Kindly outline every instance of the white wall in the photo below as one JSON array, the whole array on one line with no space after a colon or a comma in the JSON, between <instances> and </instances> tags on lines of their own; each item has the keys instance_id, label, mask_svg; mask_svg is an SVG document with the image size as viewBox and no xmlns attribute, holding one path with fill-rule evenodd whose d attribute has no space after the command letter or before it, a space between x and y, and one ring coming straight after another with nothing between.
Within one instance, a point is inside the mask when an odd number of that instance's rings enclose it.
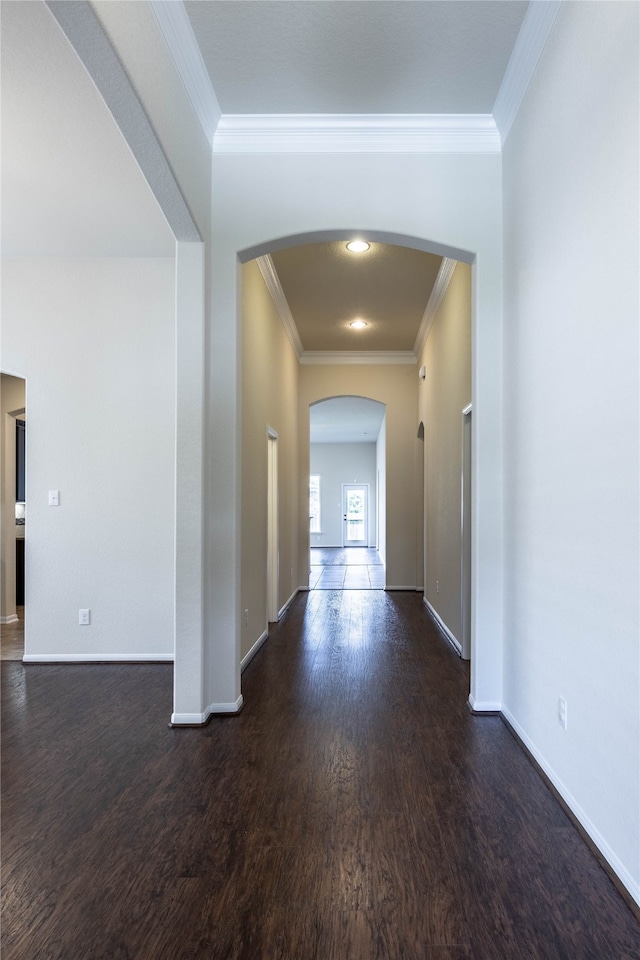
<instances>
[{"instance_id":1,"label":"white wall","mask_svg":"<svg viewBox=\"0 0 640 960\"><path fill-rule=\"evenodd\" d=\"M368 514L368 544L375 547L377 541L376 524L376 443L310 443L310 474L320 474L321 520L321 534L310 534L311 546L324 546L341 547L343 536L343 509L342 484L355 482L369 485Z\"/></svg>"},{"instance_id":2,"label":"white wall","mask_svg":"<svg viewBox=\"0 0 640 960\"><path fill-rule=\"evenodd\" d=\"M3 367L29 381L29 423L27 501L29 508L26 554L26 623L25 652L28 659L85 659L172 658L174 600L174 361L174 261L170 259L24 259L3 260ZM91 608L91 626L78 626L78 608ZM48 490L60 490L60 507L48 507Z\"/></svg>"},{"instance_id":3,"label":"white wall","mask_svg":"<svg viewBox=\"0 0 640 960\"><path fill-rule=\"evenodd\" d=\"M505 232L505 605L506 629L504 702L510 718L633 894L640 900L640 697L638 397L638 142L638 5L627 3L565 3L504 152ZM568 727L564 731L556 719L559 696L568 702Z\"/></svg>"}]
</instances>

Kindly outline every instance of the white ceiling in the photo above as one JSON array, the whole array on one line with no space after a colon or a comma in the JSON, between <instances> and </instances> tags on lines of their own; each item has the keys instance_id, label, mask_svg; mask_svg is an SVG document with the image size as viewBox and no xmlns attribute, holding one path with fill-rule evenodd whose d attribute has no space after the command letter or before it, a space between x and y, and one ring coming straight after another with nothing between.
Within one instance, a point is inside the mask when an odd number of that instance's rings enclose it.
<instances>
[{"instance_id":1,"label":"white ceiling","mask_svg":"<svg viewBox=\"0 0 640 960\"><path fill-rule=\"evenodd\" d=\"M174 256L175 242L159 207L113 119L84 68L43 2L6 2L1 3L2 209L2 252L4 256Z\"/></svg>"},{"instance_id":2,"label":"white ceiling","mask_svg":"<svg viewBox=\"0 0 640 960\"><path fill-rule=\"evenodd\" d=\"M385 405L376 401L360 397L335 397L310 406L310 443L375 443L385 414Z\"/></svg>"},{"instance_id":3,"label":"white ceiling","mask_svg":"<svg viewBox=\"0 0 640 960\"><path fill-rule=\"evenodd\" d=\"M439 114L491 113L528 4L519 0L317 0L185 0L186 10L223 114L277 114L281 113L360 114L418 113Z\"/></svg>"}]
</instances>

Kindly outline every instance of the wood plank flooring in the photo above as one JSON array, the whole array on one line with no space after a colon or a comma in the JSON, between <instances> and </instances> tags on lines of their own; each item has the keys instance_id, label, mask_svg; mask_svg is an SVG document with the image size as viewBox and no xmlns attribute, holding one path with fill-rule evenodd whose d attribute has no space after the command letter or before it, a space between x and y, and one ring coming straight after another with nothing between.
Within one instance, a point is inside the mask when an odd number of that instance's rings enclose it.
<instances>
[{"instance_id":1,"label":"wood plank flooring","mask_svg":"<svg viewBox=\"0 0 640 960\"><path fill-rule=\"evenodd\" d=\"M413 960L639 960L640 925L499 717L474 717L467 709L468 671L431 624L417 594L319 591L299 596L242 677L246 708L236 718L215 718L205 729L169 729L173 672L168 665L26 665L3 662L3 960Z\"/></svg>"}]
</instances>

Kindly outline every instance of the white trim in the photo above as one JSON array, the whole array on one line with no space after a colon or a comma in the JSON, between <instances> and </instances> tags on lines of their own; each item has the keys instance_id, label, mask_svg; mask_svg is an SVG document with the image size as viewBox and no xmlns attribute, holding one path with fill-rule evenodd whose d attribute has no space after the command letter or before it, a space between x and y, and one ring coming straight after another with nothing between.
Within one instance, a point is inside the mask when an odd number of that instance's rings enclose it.
<instances>
[{"instance_id":1,"label":"white trim","mask_svg":"<svg viewBox=\"0 0 640 960\"><path fill-rule=\"evenodd\" d=\"M147 115L130 81L107 36L87 0L61 3L57 0L45 0L48 8L72 46L108 108L158 203L167 222L177 241L198 242L202 239L164 152Z\"/></svg>"},{"instance_id":2,"label":"white trim","mask_svg":"<svg viewBox=\"0 0 640 960\"><path fill-rule=\"evenodd\" d=\"M309 592L311 588L307 585L302 585L298 587L298 592Z\"/></svg>"},{"instance_id":3,"label":"white trim","mask_svg":"<svg viewBox=\"0 0 640 960\"><path fill-rule=\"evenodd\" d=\"M268 631L266 628L255 642L245 656L241 661L241 674L268 638Z\"/></svg>"},{"instance_id":4,"label":"white trim","mask_svg":"<svg viewBox=\"0 0 640 960\"><path fill-rule=\"evenodd\" d=\"M190 20L182 2L166 2L166 0L149 0L161 33L209 144L211 146L221 116L221 112L213 86L194 35Z\"/></svg>"},{"instance_id":5,"label":"white trim","mask_svg":"<svg viewBox=\"0 0 640 960\"><path fill-rule=\"evenodd\" d=\"M472 409L473 407L472 403L470 403L462 409L462 416L466 416L472 413Z\"/></svg>"},{"instance_id":6,"label":"white trim","mask_svg":"<svg viewBox=\"0 0 640 960\"><path fill-rule=\"evenodd\" d=\"M455 651L460 656L462 656L462 645L449 628L426 597L423 597L423 603L432 617L445 635L446 638Z\"/></svg>"},{"instance_id":7,"label":"white trim","mask_svg":"<svg viewBox=\"0 0 640 960\"><path fill-rule=\"evenodd\" d=\"M282 324L296 356L300 360L304 348L275 268L271 256L267 254L256 258L257 265L267 287Z\"/></svg>"},{"instance_id":8,"label":"white trim","mask_svg":"<svg viewBox=\"0 0 640 960\"><path fill-rule=\"evenodd\" d=\"M0 623L4 625L10 624L18 621L19 617L15 614L11 614L11 615L0 617Z\"/></svg>"},{"instance_id":9,"label":"white trim","mask_svg":"<svg viewBox=\"0 0 640 960\"><path fill-rule=\"evenodd\" d=\"M416 364L417 360L413 351L304 351L299 362L304 365L354 365L387 364Z\"/></svg>"},{"instance_id":10,"label":"white trim","mask_svg":"<svg viewBox=\"0 0 640 960\"><path fill-rule=\"evenodd\" d=\"M172 663L174 659L174 654L25 654L22 659L23 663L130 663Z\"/></svg>"},{"instance_id":11,"label":"white trim","mask_svg":"<svg viewBox=\"0 0 640 960\"><path fill-rule=\"evenodd\" d=\"M203 713L173 713L170 722L172 726L179 726L183 725L187 726L202 725L206 723L212 715L221 714L235 714L241 711L244 702L241 694L235 702L223 703L215 703L209 704Z\"/></svg>"},{"instance_id":12,"label":"white trim","mask_svg":"<svg viewBox=\"0 0 640 960\"><path fill-rule=\"evenodd\" d=\"M458 261L443 256L441 264L424 313L416 338L413 350L415 356L419 358L448 287Z\"/></svg>"},{"instance_id":13,"label":"white trim","mask_svg":"<svg viewBox=\"0 0 640 960\"><path fill-rule=\"evenodd\" d=\"M504 147L513 123L530 84L564 0L537 0L529 4L493 107L493 114Z\"/></svg>"},{"instance_id":14,"label":"white trim","mask_svg":"<svg viewBox=\"0 0 640 960\"><path fill-rule=\"evenodd\" d=\"M501 711L517 736L522 742L553 785L578 821L639 906L640 904L640 886L631 875L605 840L558 775L545 759L505 705Z\"/></svg>"},{"instance_id":15,"label":"white trim","mask_svg":"<svg viewBox=\"0 0 640 960\"><path fill-rule=\"evenodd\" d=\"M280 620L287 610L295 598L298 592L298 588L296 588L288 599L279 611L278 614L278 620Z\"/></svg>"},{"instance_id":16,"label":"white trim","mask_svg":"<svg viewBox=\"0 0 640 960\"><path fill-rule=\"evenodd\" d=\"M244 115L222 114L213 141L214 153L264 154L269 153L347 153L351 152L404 153L501 153L500 135L492 114L300 114Z\"/></svg>"},{"instance_id":17,"label":"white trim","mask_svg":"<svg viewBox=\"0 0 640 960\"><path fill-rule=\"evenodd\" d=\"M503 703L496 701L482 701L476 700L470 693L468 700L469 705L472 711L476 713L502 713L503 709Z\"/></svg>"},{"instance_id":18,"label":"white trim","mask_svg":"<svg viewBox=\"0 0 640 960\"><path fill-rule=\"evenodd\" d=\"M410 585L387 585L383 588L386 592L393 591L416 591L416 584Z\"/></svg>"}]
</instances>

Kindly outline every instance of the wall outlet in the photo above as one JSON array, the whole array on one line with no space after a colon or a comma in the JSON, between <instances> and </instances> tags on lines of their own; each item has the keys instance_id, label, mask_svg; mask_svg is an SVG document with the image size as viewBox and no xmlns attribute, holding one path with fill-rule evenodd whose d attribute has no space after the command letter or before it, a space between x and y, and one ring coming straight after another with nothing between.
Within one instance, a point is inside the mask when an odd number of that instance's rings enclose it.
<instances>
[{"instance_id":1,"label":"wall outlet","mask_svg":"<svg viewBox=\"0 0 640 960\"><path fill-rule=\"evenodd\" d=\"M90 625L90 609L79 609L79 625Z\"/></svg>"},{"instance_id":2,"label":"wall outlet","mask_svg":"<svg viewBox=\"0 0 640 960\"><path fill-rule=\"evenodd\" d=\"M248 627L249 619L249 608L244 609L244 625Z\"/></svg>"},{"instance_id":3,"label":"wall outlet","mask_svg":"<svg viewBox=\"0 0 640 960\"><path fill-rule=\"evenodd\" d=\"M568 713L567 703L564 698L560 697L558 700L558 720L559 724L564 728L562 729L567 729L567 711Z\"/></svg>"}]
</instances>

